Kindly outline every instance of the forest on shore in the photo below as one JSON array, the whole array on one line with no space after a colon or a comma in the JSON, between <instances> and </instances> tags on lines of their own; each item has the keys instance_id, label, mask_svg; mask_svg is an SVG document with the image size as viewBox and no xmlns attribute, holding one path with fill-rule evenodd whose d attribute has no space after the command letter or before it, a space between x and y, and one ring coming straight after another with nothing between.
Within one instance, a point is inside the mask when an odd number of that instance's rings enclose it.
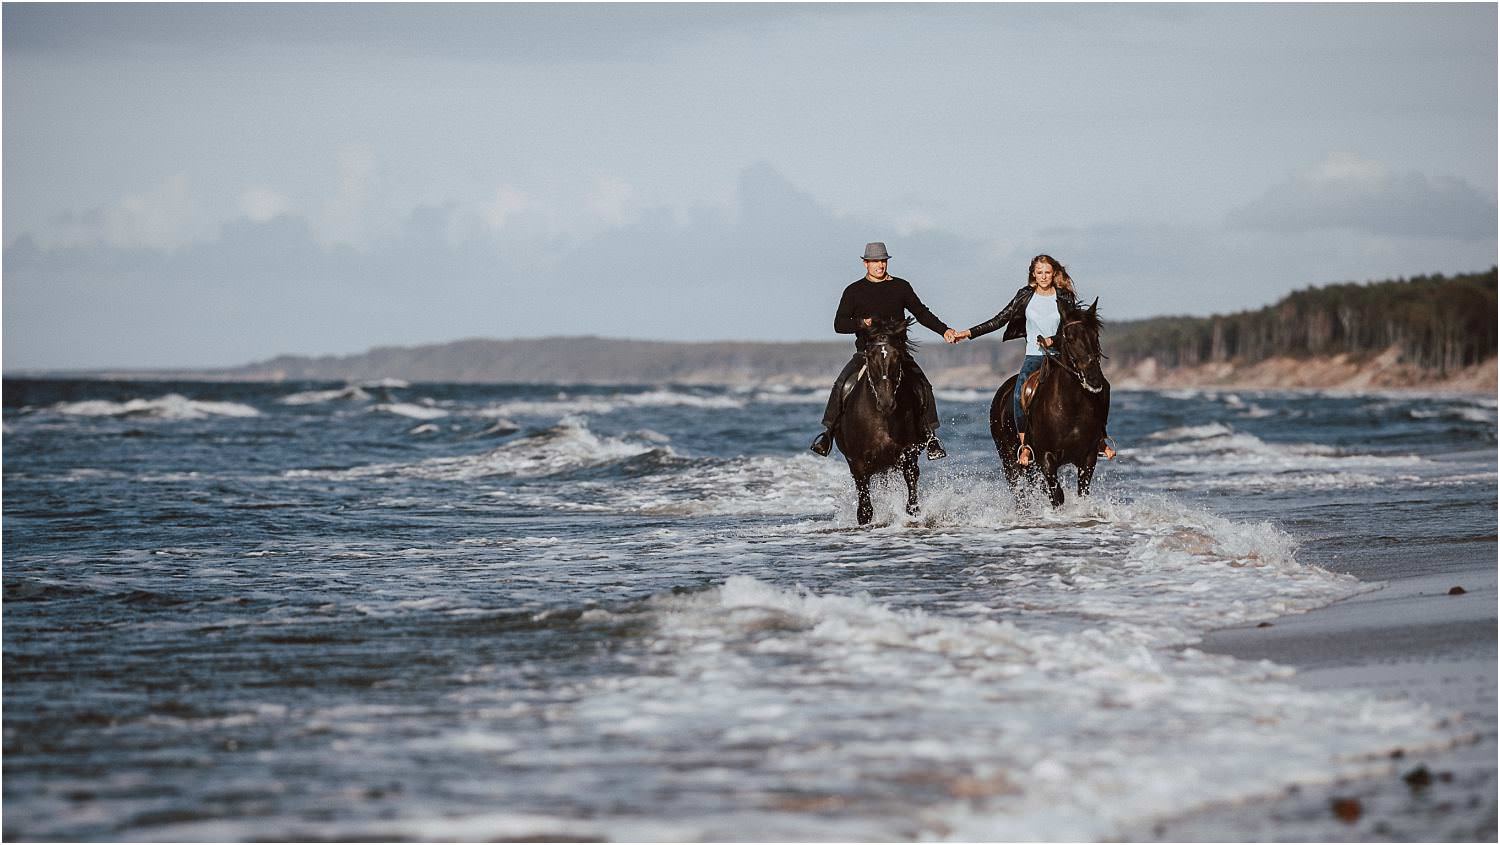
<instances>
[{"instance_id":1,"label":"forest on shore","mask_svg":"<svg viewBox=\"0 0 1500 845\"><path fill-rule=\"evenodd\" d=\"M1440 274L1366 284L1336 284L1300 290L1265 308L1212 317L1165 317L1119 323L1109 328L1108 351L1116 363L1133 364L1153 357L1159 366L1170 369L1222 362L1255 363L1274 357L1350 356L1354 358L1373 357L1395 347L1404 363L1443 376L1497 356L1497 271L1493 266L1488 272L1447 276Z\"/></svg>"}]
</instances>

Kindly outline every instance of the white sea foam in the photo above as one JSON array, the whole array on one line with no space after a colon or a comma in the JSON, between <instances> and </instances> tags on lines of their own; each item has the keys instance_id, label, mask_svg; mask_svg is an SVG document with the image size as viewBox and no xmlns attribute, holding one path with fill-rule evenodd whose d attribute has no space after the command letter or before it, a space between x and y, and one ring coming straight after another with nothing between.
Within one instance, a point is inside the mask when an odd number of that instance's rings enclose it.
<instances>
[{"instance_id":1,"label":"white sea foam","mask_svg":"<svg viewBox=\"0 0 1500 845\"><path fill-rule=\"evenodd\" d=\"M117 417L136 417L178 420L201 419L214 416L243 417L255 417L261 414L256 408L241 403L195 400L173 393L152 399L137 398L122 402L103 400L91 400L59 403L51 407L53 411L70 415L96 417L110 416Z\"/></svg>"},{"instance_id":2,"label":"white sea foam","mask_svg":"<svg viewBox=\"0 0 1500 845\"><path fill-rule=\"evenodd\" d=\"M754 395L754 402L765 404L824 404L827 400L829 393L829 389L813 390L792 392L784 387L782 390L765 390L758 392Z\"/></svg>"},{"instance_id":3,"label":"white sea foam","mask_svg":"<svg viewBox=\"0 0 1500 845\"><path fill-rule=\"evenodd\" d=\"M585 419L569 416L547 430L511 440L491 450L479 454L431 459L415 463L373 464L338 470L290 470L283 475L288 478L349 479L390 476L460 481L499 476L531 478L608 464L652 453L666 458L674 455L669 446L661 445L662 435L650 432L624 437L600 436L589 429ZM570 499L580 488L576 485L557 494L564 501Z\"/></svg>"},{"instance_id":4,"label":"white sea foam","mask_svg":"<svg viewBox=\"0 0 1500 845\"><path fill-rule=\"evenodd\" d=\"M441 408L411 403L380 403L371 408L371 412L382 412L415 419L431 420L449 416L449 412Z\"/></svg>"},{"instance_id":5,"label":"white sea foam","mask_svg":"<svg viewBox=\"0 0 1500 845\"><path fill-rule=\"evenodd\" d=\"M1407 411L1412 419L1453 418L1473 422L1495 424L1497 419L1496 411L1493 407L1455 404L1426 408L1414 408Z\"/></svg>"},{"instance_id":6,"label":"white sea foam","mask_svg":"<svg viewBox=\"0 0 1500 845\"><path fill-rule=\"evenodd\" d=\"M602 680L570 710L576 728L653 757L658 769L739 749L775 748L775 754L742 758L733 783L796 782L798 771L838 772L838 792L857 795L894 780L954 797L923 809L912 838L1097 840L1117 833L1122 825L1206 803L1250 797L1355 768L1368 756L1445 741L1434 717L1410 705L1367 701L1354 694L1310 692L1285 682L1288 671L1180 648L1210 628L1319 606L1362 589L1353 579L1296 564L1289 539L1270 526L1243 526L1164 501L1102 508L1103 534L1092 552L1046 555L1078 532L1029 529L1037 550L1027 562L1012 538L1011 558L973 569L976 590L988 583L999 604L956 615L896 607L866 596L823 593L737 575L707 593L656 598L646 609L653 625L636 675ZM891 836L890 822L871 809L857 838ZM889 548L893 535L864 534L870 542Z\"/></svg>"},{"instance_id":7,"label":"white sea foam","mask_svg":"<svg viewBox=\"0 0 1500 845\"><path fill-rule=\"evenodd\" d=\"M552 400L519 400L493 405L478 412L482 416L506 417L519 416L562 416L586 414L605 414L626 408L657 407L687 407L711 409L742 409L746 403L743 397L689 393L665 389L659 389L645 392L578 396L560 393Z\"/></svg>"},{"instance_id":8,"label":"white sea foam","mask_svg":"<svg viewBox=\"0 0 1500 845\"><path fill-rule=\"evenodd\" d=\"M367 401L371 399L370 395L359 386L351 386L339 389L305 391L287 395L278 400L281 404L294 405L300 405L319 404L334 401Z\"/></svg>"},{"instance_id":9,"label":"white sea foam","mask_svg":"<svg viewBox=\"0 0 1500 845\"><path fill-rule=\"evenodd\" d=\"M1139 446L1127 450L1130 460L1150 469L1171 473L1167 483L1171 488L1208 487L1231 489L1329 489L1372 486L1398 479L1407 479L1433 468L1419 456L1397 454L1373 455L1312 443L1268 443L1249 433L1238 431L1220 421L1202 425L1167 429L1149 434Z\"/></svg>"}]
</instances>

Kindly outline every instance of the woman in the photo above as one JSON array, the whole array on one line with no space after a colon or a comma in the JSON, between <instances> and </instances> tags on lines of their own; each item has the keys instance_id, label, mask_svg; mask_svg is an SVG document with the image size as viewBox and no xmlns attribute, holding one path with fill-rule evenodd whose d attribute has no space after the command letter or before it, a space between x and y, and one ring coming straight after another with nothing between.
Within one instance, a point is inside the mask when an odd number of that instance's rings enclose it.
<instances>
[{"instance_id":1,"label":"woman","mask_svg":"<svg viewBox=\"0 0 1500 845\"><path fill-rule=\"evenodd\" d=\"M1026 285L1022 287L1007 306L990 320L955 334L955 341L982 336L1004 326L1006 330L1001 341L1024 336L1028 339L1026 353L1020 368L1013 392L1013 410L1019 441L1017 460L1020 465L1027 466L1032 462L1032 450L1026 443L1025 415L1020 402L1021 387L1032 373L1039 369L1045 359L1044 347L1052 346L1064 314L1077 306L1071 278L1062 264L1050 256L1042 253L1031 260ZM1116 453L1107 441L1101 441L1100 451L1106 459L1113 459Z\"/></svg>"}]
</instances>

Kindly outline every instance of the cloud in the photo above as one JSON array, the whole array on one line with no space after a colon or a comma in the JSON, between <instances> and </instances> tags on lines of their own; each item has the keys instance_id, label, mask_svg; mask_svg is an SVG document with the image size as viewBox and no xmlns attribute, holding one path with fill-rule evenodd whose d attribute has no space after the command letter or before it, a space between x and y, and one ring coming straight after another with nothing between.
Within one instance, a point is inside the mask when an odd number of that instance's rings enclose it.
<instances>
[{"instance_id":1,"label":"cloud","mask_svg":"<svg viewBox=\"0 0 1500 845\"><path fill-rule=\"evenodd\" d=\"M625 224L631 219L635 198L634 188L628 183L618 178L604 177L597 180L587 200L588 205L595 215L608 224L616 226Z\"/></svg>"},{"instance_id":2,"label":"cloud","mask_svg":"<svg viewBox=\"0 0 1500 845\"><path fill-rule=\"evenodd\" d=\"M1465 182L1449 177L1432 177L1413 171L1398 173L1379 162L1350 153L1333 153L1321 162L1294 175L1289 181L1272 187L1261 197L1227 214L1228 224L1254 230L1287 233L1346 228L1384 236L1454 238L1464 240L1492 239L1496 230L1496 203Z\"/></svg>"},{"instance_id":3,"label":"cloud","mask_svg":"<svg viewBox=\"0 0 1500 845\"><path fill-rule=\"evenodd\" d=\"M531 207L530 197L522 191L510 185L501 185L497 190L494 198L480 207L480 216L489 228L496 231L502 230L509 219Z\"/></svg>"},{"instance_id":4,"label":"cloud","mask_svg":"<svg viewBox=\"0 0 1500 845\"><path fill-rule=\"evenodd\" d=\"M287 198L274 190L266 187L254 187L245 191L240 198L239 207L244 216L255 222L264 222L288 213L291 209L291 203Z\"/></svg>"},{"instance_id":5,"label":"cloud","mask_svg":"<svg viewBox=\"0 0 1500 845\"><path fill-rule=\"evenodd\" d=\"M385 236L361 247L329 242L311 219L290 212L259 220L249 215L178 251L96 245L43 248L24 235L5 249L5 355L14 367L232 365L284 353L324 354L457 338L580 334L687 339L832 339L831 320L841 290L862 272L858 252L866 241L886 239L898 256L892 269L913 281L929 306L948 319L964 308L963 292L991 276L985 246L932 228L902 236L886 223L838 215L762 162L742 170L732 208L641 208L626 222L570 239L531 223L519 190L499 190L491 212L505 212L507 226L498 231L480 225L473 205L454 201L415 207Z\"/></svg>"},{"instance_id":6,"label":"cloud","mask_svg":"<svg viewBox=\"0 0 1500 845\"><path fill-rule=\"evenodd\" d=\"M81 211L66 211L51 218L43 241L50 245L76 245L104 244L124 249L145 247L168 249L177 248L206 233L199 207L185 174L176 174L143 191L126 195L107 205Z\"/></svg>"},{"instance_id":7,"label":"cloud","mask_svg":"<svg viewBox=\"0 0 1500 845\"><path fill-rule=\"evenodd\" d=\"M377 189L377 160L374 152L365 146L345 146L337 152L337 193L324 207L320 229L320 233L325 242L332 244L362 245L370 234L370 223L367 212Z\"/></svg>"},{"instance_id":8,"label":"cloud","mask_svg":"<svg viewBox=\"0 0 1500 845\"><path fill-rule=\"evenodd\" d=\"M44 246L23 234L4 250L4 354L12 367L167 366L234 365L282 354L350 353L379 345L435 342L461 338L592 334L643 338L779 340L833 339L831 317L843 287L862 273L858 252L866 241L885 240L895 257L891 271L911 281L931 310L953 325L970 326L994 314L1023 282L1029 257L1043 251L1065 261L1085 298L1097 297L1109 321L1165 314L1203 314L1261 307L1296 287L1427 273L1483 270L1494 263L1495 240L1390 236L1346 227L1289 232L1244 228L1113 223L1005 232L1005 240L975 240L935 226L910 226L911 205L892 199L887 220L838 213L763 161L740 171L732 205L690 209L638 207L624 223L565 237L542 223L535 201L513 187L498 188L490 211L503 213L499 230L482 219L483 204L456 200L419 205L388 225L389 234L360 247L328 242L313 219L291 211L258 221L250 214L178 249L111 244ZM1327 161L1321 179L1378 181L1386 176L1359 159Z\"/></svg>"}]
</instances>

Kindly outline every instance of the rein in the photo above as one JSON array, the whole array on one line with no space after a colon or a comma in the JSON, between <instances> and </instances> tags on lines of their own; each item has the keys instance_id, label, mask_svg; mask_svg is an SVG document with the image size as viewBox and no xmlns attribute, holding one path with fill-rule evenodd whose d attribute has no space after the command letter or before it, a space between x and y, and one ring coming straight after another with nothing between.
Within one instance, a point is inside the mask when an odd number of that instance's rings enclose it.
<instances>
[{"instance_id":1,"label":"rein","mask_svg":"<svg viewBox=\"0 0 1500 845\"><path fill-rule=\"evenodd\" d=\"M1103 391L1103 387L1094 387L1089 384L1086 376L1072 366L1064 357L1062 351L1054 351L1049 347L1043 345L1042 350L1047 359L1076 377L1081 387L1091 393L1097 394ZM1075 320L1064 324L1059 330L1060 335L1062 329L1072 325L1079 325L1082 321Z\"/></svg>"}]
</instances>

